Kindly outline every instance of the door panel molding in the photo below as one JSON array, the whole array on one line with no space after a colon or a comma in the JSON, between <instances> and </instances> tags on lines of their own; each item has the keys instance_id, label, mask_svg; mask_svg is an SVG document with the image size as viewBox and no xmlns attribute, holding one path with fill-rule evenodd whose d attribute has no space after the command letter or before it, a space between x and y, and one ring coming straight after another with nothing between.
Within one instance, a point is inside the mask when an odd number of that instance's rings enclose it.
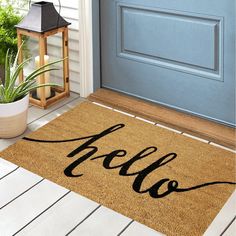
<instances>
[{"instance_id":1,"label":"door panel molding","mask_svg":"<svg viewBox=\"0 0 236 236\"><path fill-rule=\"evenodd\" d=\"M135 5L125 4L119 2L116 4L117 10L117 56L127 59L183 72L219 81L223 81L223 33L224 17L216 16L169 10L169 9L143 7ZM198 48L195 52L188 53L192 48ZM170 38L174 40L168 42L165 38ZM153 45L155 39L157 43L154 48ZM144 23L147 27L141 27ZM158 31L158 27L162 29L162 31ZM148 25L148 21L153 23ZM146 41L145 45L141 42ZM181 50L184 46L185 50Z\"/></svg>"}]
</instances>

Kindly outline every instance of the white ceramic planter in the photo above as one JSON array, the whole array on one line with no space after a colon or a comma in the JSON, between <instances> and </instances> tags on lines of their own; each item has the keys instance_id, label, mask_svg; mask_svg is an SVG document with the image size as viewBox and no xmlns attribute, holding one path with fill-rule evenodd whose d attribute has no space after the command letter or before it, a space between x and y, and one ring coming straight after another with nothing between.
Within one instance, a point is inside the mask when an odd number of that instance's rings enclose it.
<instances>
[{"instance_id":1,"label":"white ceramic planter","mask_svg":"<svg viewBox=\"0 0 236 236\"><path fill-rule=\"evenodd\" d=\"M27 124L28 105L29 103L29 95L28 95L23 98L22 99L15 102L3 104L0 103L0 138L12 138L20 135L26 130Z\"/></svg>"}]
</instances>

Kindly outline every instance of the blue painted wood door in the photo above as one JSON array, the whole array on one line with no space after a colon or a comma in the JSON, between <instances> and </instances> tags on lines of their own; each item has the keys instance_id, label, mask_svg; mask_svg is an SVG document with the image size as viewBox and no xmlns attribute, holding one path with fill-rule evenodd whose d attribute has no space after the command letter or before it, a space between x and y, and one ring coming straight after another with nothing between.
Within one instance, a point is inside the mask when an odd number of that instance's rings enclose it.
<instances>
[{"instance_id":1,"label":"blue painted wood door","mask_svg":"<svg viewBox=\"0 0 236 236\"><path fill-rule=\"evenodd\" d=\"M236 4L234 0L109 0L100 0L101 28L101 59L102 87L108 88L125 93L174 108L204 117L226 124L235 126L235 54Z\"/></svg>"}]
</instances>

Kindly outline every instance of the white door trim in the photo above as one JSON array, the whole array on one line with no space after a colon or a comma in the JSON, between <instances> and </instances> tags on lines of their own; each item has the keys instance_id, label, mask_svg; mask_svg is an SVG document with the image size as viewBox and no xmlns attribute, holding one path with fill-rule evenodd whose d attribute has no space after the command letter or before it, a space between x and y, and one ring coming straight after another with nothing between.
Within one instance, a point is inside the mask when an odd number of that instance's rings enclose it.
<instances>
[{"instance_id":1,"label":"white door trim","mask_svg":"<svg viewBox=\"0 0 236 236\"><path fill-rule=\"evenodd\" d=\"M79 35L80 61L80 96L82 97L86 97L91 93L93 92L93 43L92 22L92 0L80 0L79 3L79 31L80 37Z\"/></svg>"}]
</instances>

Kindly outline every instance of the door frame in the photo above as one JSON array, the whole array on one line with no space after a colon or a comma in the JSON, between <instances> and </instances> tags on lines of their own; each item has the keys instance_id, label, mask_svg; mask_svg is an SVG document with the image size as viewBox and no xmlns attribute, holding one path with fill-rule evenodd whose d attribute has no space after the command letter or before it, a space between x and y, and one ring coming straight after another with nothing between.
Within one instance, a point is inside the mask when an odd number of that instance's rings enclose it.
<instances>
[{"instance_id":1,"label":"door frame","mask_svg":"<svg viewBox=\"0 0 236 236\"><path fill-rule=\"evenodd\" d=\"M92 93L101 86L100 80L101 76L100 63L100 0L79 0L79 31L80 37L79 35L80 61L80 97L86 97Z\"/></svg>"}]
</instances>

